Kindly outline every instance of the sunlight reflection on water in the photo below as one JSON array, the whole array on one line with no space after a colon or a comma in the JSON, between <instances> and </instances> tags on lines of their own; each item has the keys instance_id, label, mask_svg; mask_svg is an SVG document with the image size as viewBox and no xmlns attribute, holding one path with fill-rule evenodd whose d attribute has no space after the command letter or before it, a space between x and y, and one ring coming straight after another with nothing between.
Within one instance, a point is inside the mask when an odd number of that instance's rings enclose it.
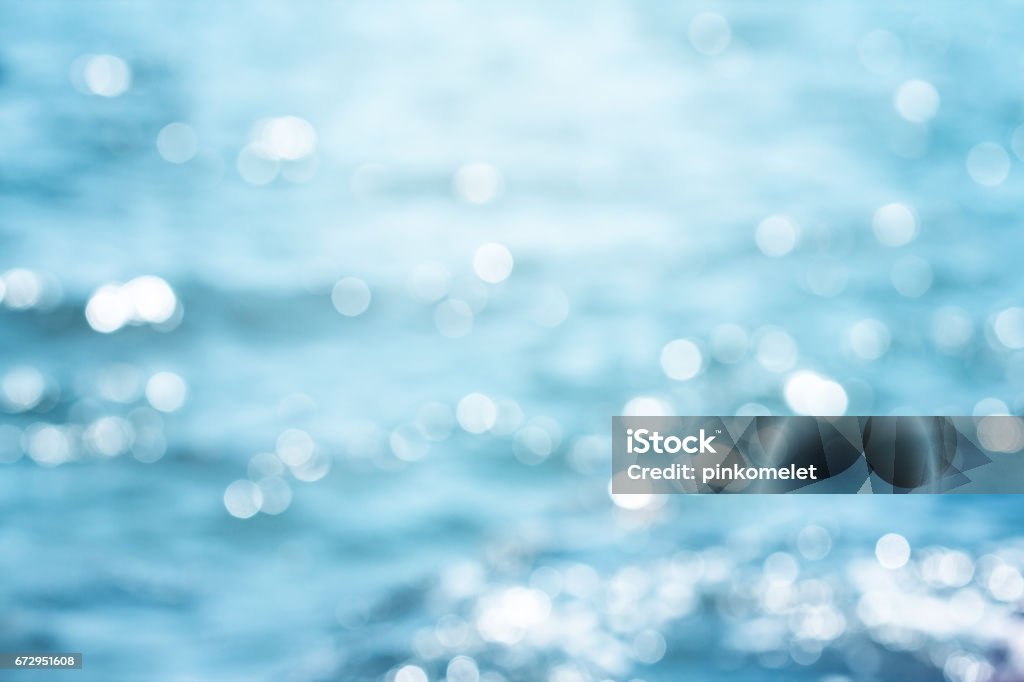
<instances>
[{"instance_id":1,"label":"sunlight reflection on water","mask_svg":"<svg viewBox=\"0 0 1024 682\"><path fill-rule=\"evenodd\" d=\"M1019 507L1012 499L700 499L608 495L608 417L613 414L859 413L1018 414L1024 409L1024 320L1017 260L1024 116L1017 92L1020 9L1011 5L874 9L851 3L783 10L733 2L702 8L646 4L478 6L443 3L260 6L243 18L215 7L74 4L57 21L41 4L0 4L0 326L0 494L1 595L11 607L0 629L0 650L82 650L96 680L152 673L155 679L386 679L390 682L643 679L819 679L945 678L955 682L1020 677L1017 606L1024 594Z\"/></svg>"}]
</instances>

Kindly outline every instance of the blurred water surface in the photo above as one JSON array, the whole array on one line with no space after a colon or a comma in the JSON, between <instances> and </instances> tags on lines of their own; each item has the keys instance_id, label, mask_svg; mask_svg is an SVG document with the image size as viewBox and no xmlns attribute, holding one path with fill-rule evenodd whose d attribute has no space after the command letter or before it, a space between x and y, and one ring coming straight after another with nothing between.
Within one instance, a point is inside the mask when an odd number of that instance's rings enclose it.
<instances>
[{"instance_id":1,"label":"blurred water surface","mask_svg":"<svg viewBox=\"0 0 1024 682\"><path fill-rule=\"evenodd\" d=\"M645 679L1024 680L1018 604L1024 593L1020 504L1013 498L618 498L607 495L609 416L624 413L1020 414L1024 405L1024 282L1019 269L1023 141L1021 6L702 3L452 3L187 4L0 2L0 604L0 650L84 651L82 679L479 681Z\"/></svg>"}]
</instances>

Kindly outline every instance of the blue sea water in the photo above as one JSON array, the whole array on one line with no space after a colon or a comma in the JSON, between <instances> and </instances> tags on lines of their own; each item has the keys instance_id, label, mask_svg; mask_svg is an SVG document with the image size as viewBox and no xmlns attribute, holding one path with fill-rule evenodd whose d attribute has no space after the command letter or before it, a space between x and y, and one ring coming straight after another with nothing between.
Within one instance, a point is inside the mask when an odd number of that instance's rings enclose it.
<instances>
[{"instance_id":1,"label":"blue sea water","mask_svg":"<svg viewBox=\"0 0 1024 682\"><path fill-rule=\"evenodd\" d=\"M0 1L0 651L83 651L83 671L11 673L11 679L512 681L661 680L941 680L973 682L1024 680L1022 505L1013 497L612 498L608 493L609 416L629 411L685 414L788 413L814 401L850 414L1020 414L1024 406L1024 280L1020 275L1024 132L1018 4L708 3L331 3L287 4L27 3ZM666 350L684 338L697 353Z\"/></svg>"}]
</instances>

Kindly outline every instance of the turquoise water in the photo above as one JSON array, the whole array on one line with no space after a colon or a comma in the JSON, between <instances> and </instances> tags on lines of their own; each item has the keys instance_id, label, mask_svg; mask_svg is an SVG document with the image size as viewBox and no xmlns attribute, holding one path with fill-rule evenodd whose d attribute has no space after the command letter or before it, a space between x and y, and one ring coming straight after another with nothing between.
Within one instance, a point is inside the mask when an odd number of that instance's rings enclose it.
<instances>
[{"instance_id":1,"label":"turquoise water","mask_svg":"<svg viewBox=\"0 0 1024 682\"><path fill-rule=\"evenodd\" d=\"M1024 285L1018 265L1023 145L1018 6L751 5L395 3L231 6L0 2L0 556L0 650L83 651L85 670L53 676L103 680L552 680L1018 680L1021 505L1013 498L611 499L607 492L609 416L629 411L687 414L788 413L810 404L857 414L1020 414L1024 405ZM904 537L912 551L905 565L893 559L885 534Z\"/></svg>"}]
</instances>

